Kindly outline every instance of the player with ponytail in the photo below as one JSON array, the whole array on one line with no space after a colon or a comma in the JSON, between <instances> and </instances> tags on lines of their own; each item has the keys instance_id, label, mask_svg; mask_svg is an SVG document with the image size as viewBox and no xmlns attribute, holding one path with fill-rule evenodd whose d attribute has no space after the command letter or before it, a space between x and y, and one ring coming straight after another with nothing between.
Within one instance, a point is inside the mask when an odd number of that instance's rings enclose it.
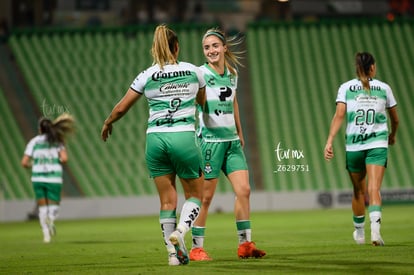
<instances>
[{"instance_id":1,"label":"player with ponytail","mask_svg":"<svg viewBox=\"0 0 414 275\"><path fill-rule=\"evenodd\" d=\"M374 57L371 54L367 53L357 53L355 57L356 67L356 74L359 80L361 81L363 89L370 93L370 85L369 83L371 74L375 76L375 72L372 70L376 70L375 61Z\"/></svg>"},{"instance_id":2,"label":"player with ponytail","mask_svg":"<svg viewBox=\"0 0 414 275\"><path fill-rule=\"evenodd\" d=\"M74 132L74 118L69 114L65 113L57 117L53 122L51 119L44 117L40 119L38 124L39 134L30 140L26 147L21 163L23 167L32 169L32 175L31 179L33 186L39 212L39 220L43 234L43 241L48 244L51 240L51 237L56 233L54 223L58 216L59 206L61 199L61 192L63 181L63 170L62 165L68 161L67 152L65 146L66 136Z\"/></svg>"},{"instance_id":3,"label":"player with ponytail","mask_svg":"<svg viewBox=\"0 0 414 275\"><path fill-rule=\"evenodd\" d=\"M111 133L113 123L123 117L134 103L144 95L147 99L149 106L149 116L147 124L146 149L146 161L150 175L153 178L158 191L161 205L160 210L159 220L166 249L168 253L168 265L188 264L189 259L184 240L185 234L190 230L200 211L203 181L203 176L201 168L201 152L195 137L195 123L196 101L201 104L204 99L204 92L205 82L197 66L189 63L178 61L179 45L177 34L165 25L158 25L155 30L151 52L153 59L153 64L137 76L124 96L115 106L102 127L101 136L105 142ZM176 175L180 178L186 198L177 225L177 216L176 212L177 204Z\"/></svg>"},{"instance_id":4,"label":"player with ponytail","mask_svg":"<svg viewBox=\"0 0 414 275\"><path fill-rule=\"evenodd\" d=\"M380 190L387 163L388 145L394 145L399 121L396 108L397 104L390 86L382 81L374 78L376 74L376 65L374 57L369 52L360 52L355 55L356 78L343 83L339 88L336 101L336 111L332 119L329 133L324 150L324 156L326 160L331 160L334 156L333 141L344 119L347 123L345 140L346 156L346 167L353 185L353 194L352 203L354 232L353 237L357 244L365 244L365 196L367 192L369 199L368 211L371 227L371 243L376 246L385 245L380 233L380 228L382 217L382 204ZM387 112L390 120L391 130L388 129Z\"/></svg>"},{"instance_id":5,"label":"player with ponytail","mask_svg":"<svg viewBox=\"0 0 414 275\"><path fill-rule=\"evenodd\" d=\"M217 28L213 28L206 31L202 39L203 52L207 62L200 67L202 71L207 84L206 89L206 100L199 113L200 128L198 134L203 156L203 167L205 175L202 206L199 217L192 230L193 244L190 254L190 260L204 261L212 259L204 249L204 241L208 211L216 189L220 172L224 173L232 185L236 198L234 203L235 227L238 239L238 245L237 254L239 258L247 258L251 257L258 258L265 256L265 251L258 249L252 239L252 233L250 217L250 188L247 162L243 151L244 139L241 125L236 91L238 78L237 67L242 65L240 61L241 53L233 48L243 42L236 36L227 38L224 32Z\"/></svg>"}]
</instances>

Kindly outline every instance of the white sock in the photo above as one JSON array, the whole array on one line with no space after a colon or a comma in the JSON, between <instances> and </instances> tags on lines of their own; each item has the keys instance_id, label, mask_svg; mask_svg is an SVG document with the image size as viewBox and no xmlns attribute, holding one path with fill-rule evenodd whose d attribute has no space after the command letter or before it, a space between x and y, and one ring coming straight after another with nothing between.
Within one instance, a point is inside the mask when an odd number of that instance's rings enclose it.
<instances>
[{"instance_id":1,"label":"white sock","mask_svg":"<svg viewBox=\"0 0 414 275\"><path fill-rule=\"evenodd\" d=\"M160 217L159 221L160 223L164 241L166 248L169 253L174 253L176 252L174 247L171 243L169 239L169 236L175 231L176 225L176 215L175 211L171 211L165 210L167 211L160 211Z\"/></svg>"},{"instance_id":2,"label":"white sock","mask_svg":"<svg viewBox=\"0 0 414 275\"><path fill-rule=\"evenodd\" d=\"M48 213L48 207L46 206L39 206L39 215L38 213L40 225L41 226L44 237L50 237L49 231L47 223Z\"/></svg>"},{"instance_id":3,"label":"white sock","mask_svg":"<svg viewBox=\"0 0 414 275\"><path fill-rule=\"evenodd\" d=\"M380 232L381 220L382 214L381 216L381 211L373 211L369 213L371 224L371 232L372 232L379 234Z\"/></svg>"},{"instance_id":4,"label":"white sock","mask_svg":"<svg viewBox=\"0 0 414 275\"><path fill-rule=\"evenodd\" d=\"M57 219L59 210L59 205L49 205L48 208L48 216L51 223L55 223L53 222Z\"/></svg>"},{"instance_id":5,"label":"white sock","mask_svg":"<svg viewBox=\"0 0 414 275\"><path fill-rule=\"evenodd\" d=\"M192 197L185 201L185 202L182 208L180 217L179 222L177 226L177 230L178 230L184 235L186 234L193 225L196 220L198 216L200 211L201 201L197 199Z\"/></svg>"},{"instance_id":6,"label":"white sock","mask_svg":"<svg viewBox=\"0 0 414 275\"><path fill-rule=\"evenodd\" d=\"M356 231L357 229L358 234L362 234L364 232L365 220L365 216L363 215L359 216L353 216L353 224Z\"/></svg>"},{"instance_id":7,"label":"white sock","mask_svg":"<svg viewBox=\"0 0 414 275\"><path fill-rule=\"evenodd\" d=\"M239 244L241 244L245 242L251 242L251 224L250 220L236 220L237 233L239 241Z\"/></svg>"},{"instance_id":8,"label":"white sock","mask_svg":"<svg viewBox=\"0 0 414 275\"><path fill-rule=\"evenodd\" d=\"M239 244L241 244L245 242L251 242L251 229L245 229L243 230L238 230L237 232L239 240Z\"/></svg>"}]
</instances>

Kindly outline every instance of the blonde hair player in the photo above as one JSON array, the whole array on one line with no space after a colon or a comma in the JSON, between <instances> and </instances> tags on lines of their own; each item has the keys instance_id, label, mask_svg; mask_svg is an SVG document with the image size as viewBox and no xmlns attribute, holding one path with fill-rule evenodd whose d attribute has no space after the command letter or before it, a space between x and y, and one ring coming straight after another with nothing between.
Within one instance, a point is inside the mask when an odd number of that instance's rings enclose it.
<instances>
[{"instance_id":1,"label":"blonde hair player","mask_svg":"<svg viewBox=\"0 0 414 275\"><path fill-rule=\"evenodd\" d=\"M102 140L106 141L113 130L113 123L123 117L134 103L144 95L147 99L149 107L149 115L146 140L146 161L150 174L154 181L158 191L161 205L159 219L164 240L168 255L168 265L188 264L189 260L184 240L185 234L189 231L199 214L201 203L203 176L201 168L201 151L195 138L196 102L203 104L205 82L198 67L188 63L178 61L179 45L177 34L165 25L158 25L155 30L152 48L153 65L138 75L122 99L116 104L111 113L105 121L101 133ZM176 212L177 204L176 175L180 178L186 199L182 207L178 226Z\"/></svg>"},{"instance_id":2,"label":"blonde hair player","mask_svg":"<svg viewBox=\"0 0 414 275\"><path fill-rule=\"evenodd\" d=\"M65 112L54 120L44 117L40 119L38 124L39 134L30 140L25 149L21 163L23 167L32 169L32 174L31 179L37 203L39 220L43 234L43 241L47 243L51 242L51 238L56 234L56 229L54 223L58 216L61 198L61 192L63 181L63 165L69 160L65 146L65 140L67 135L74 132L74 118Z\"/></svg>"},{"instance_id":3,"label":"blonde hair player","mask_svg":"<svg viewBox=\"0 0 414 275\"><path fill-rule=\"evenodd\" d=\"M250 190L248 168L243 150L244 140L240 121L239 110L236 93L238 74L235 66L241 65L239 61L239 52L233 52L231 48L242 42L235 37L228 39L221 30L215 28L207 31L203 37L202 44L204 55L207 61L201 68L206 82L206 103L202 107L199 114L200 120L200 128L198 132L203 155L205 179L204 184L202 206L199 216L192 230L193 245L190 254L190 260L203 261L212 259L204 249L204 240L208 210L216 189L220 172L222 170L232 185L236 197L234 207L236 226L239 243L237 252L238 258L263 257L266 253L262 250L258 249L252 241L251 234L250 207Z\"/></svg>"},{"instance_id":4,"label":"blonde hair player","mask_svg":"<svg viewBox=\"0 0 414 275\"><path fill-rule=\"evenodd\" d=\"M332 120L324 152L325 160L331 160L334 156L333 141L344 120L346 121L346 167L353 185L352 205L354 230L353 237L357 244L365 244L365 193L368 192L369 200L368 212L371 224L371 243L375 246L385 245L380 233L382 214L382 204L380 190L387 163L388 145L394 145L399 121L396 107L397 103L389 85L374 78L376 74L376 64L373 55L367 52L359 52L355 57L356 73L357 77L342 84L339 88L336 101L336 111ZM391 122L391 131L388 130L387 121L387 111Z\"/></svg>"}]
</instances>

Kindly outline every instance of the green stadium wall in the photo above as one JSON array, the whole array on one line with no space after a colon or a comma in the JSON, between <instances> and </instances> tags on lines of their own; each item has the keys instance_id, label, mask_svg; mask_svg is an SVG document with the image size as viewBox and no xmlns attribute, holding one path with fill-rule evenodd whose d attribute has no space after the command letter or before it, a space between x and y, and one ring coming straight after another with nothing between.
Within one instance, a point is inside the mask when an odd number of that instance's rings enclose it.
<instances>
[{"instance_id":1,"label":"green stadium wall","mask_svg":"<svg viewBox=\"0 0 414 275\"><path fill-rule=\"evenodd\" d=\"M115 104L121 99L138 73L150 66L152 62L150 52L153 36L153 28L148 27L142 28L132 28L73 30L55 30L25 31L14 34L8 41L33 97L38 113L53 119L63 112L70 112L77 119L76 134L70 138L67 145L69 156L68 166L75 179L74 188L67 188L72 192L63 195L91 198L97 197L142 196L153 195L157 193L155 186L149 177L145 162L145 135L148 113L148 108L145 99L140 100L121 121L115 124L113 134L105 144L100 138L100 131L103 123ZM203 26L184 26L176 27L180 42L180 59L201 65L204 61L200 39L207 28ZM26 181L10 176L10 174L21 175L22 168L15 161L7 163L15 168L8 173L3 194L6 200L32 198L30 190L30 177L25 177ZM219 186L217 191L223 193L231 191L231 187L227 184ZM18 159L23 155L24 145L18 143ZM24 193L19 186L26 186ZM11 118L9 124L16 125ZM177 188L182 192L179 183ZM66 181L64 185L72 183Z\"/></svg>"},{"instance_id":2,"label":"green stadium wall","mask_svg":"<svg viewBox=\"0 0 414 275\"><path fill-rule=\"evenodd\" d=\"M315 195L328 193L339 196L344 193L348 203L351 186L345 169L343 128L335 140L336 157L330 163L323 160L323 151L330 122L335 109L336 92L340 84L354 76L353 55L358 51L369 51L376 57L378 66L377 77L391 85L397 100L400 124L396 145L391 147L388 166L383 185L383 190L413 190L414 185L411 173L413 149L410 138L413 134L413 104L409 92L414 85L413 71L414 57L413 21L386 22L380 21L330 21L317 23L250 24L246 32L248 67L240 69L246 71L251 82L240 82L245 86L239 87L240 102L253 105L254 114L242 113L243 125L249 119L254 119L243 132L253 132L247 142L257 144L258 150L247 150L247 155L260 161L248 163L255 176L252 186L254 203L251 208L261 210L280 208L292 202L302 208L315 205ZM146 121L149 113L144 99L138 102L120 122L114 125L114 135L105 143L100 140L101 125L113 106L123 95L136 75L152 63L149 51L152 41L153 28L134 28L130 29L21 32L14 34L8 42L34 98L39 113L54 117L63 111L70 111L78 121L76 134L68 143L70 170L76 180L75 193L66 196L97 200L108 198L155 196L156 192L153 182L148 176L144 154ZM15 124L12 114L4 98L0 98L6 124L13 133L2 136L2 145L12 157L7 157L8 165L2 164L2 196L6 201L33 200L28 173L22 172L19 162L25 143ZM180 59L197 64L204 63L200 40L207 26L188 26L177 29L181 44ZM215 209L232 209L232 189L222 175L215 200L219 205ZM75 199L74 206L80 202Z\"/></svg>"}]
</instances>

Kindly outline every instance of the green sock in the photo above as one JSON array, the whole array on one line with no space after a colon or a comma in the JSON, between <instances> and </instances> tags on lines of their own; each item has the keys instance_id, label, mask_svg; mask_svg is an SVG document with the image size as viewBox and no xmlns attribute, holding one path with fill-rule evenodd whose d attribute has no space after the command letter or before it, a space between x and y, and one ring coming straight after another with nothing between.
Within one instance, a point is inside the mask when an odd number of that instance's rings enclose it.
<instances>
[{"instance_id":1,"label":"green sock","mask_svg":"<svg viewBox=\"0 0 414 275\"><path fill-rule=\"evenodd\" d=\"M379 205L371 205L369 206L368 207L368 212L372 212L377 211L381 212L382 211L382 207Z\"/></svg>"}]
</instances>

